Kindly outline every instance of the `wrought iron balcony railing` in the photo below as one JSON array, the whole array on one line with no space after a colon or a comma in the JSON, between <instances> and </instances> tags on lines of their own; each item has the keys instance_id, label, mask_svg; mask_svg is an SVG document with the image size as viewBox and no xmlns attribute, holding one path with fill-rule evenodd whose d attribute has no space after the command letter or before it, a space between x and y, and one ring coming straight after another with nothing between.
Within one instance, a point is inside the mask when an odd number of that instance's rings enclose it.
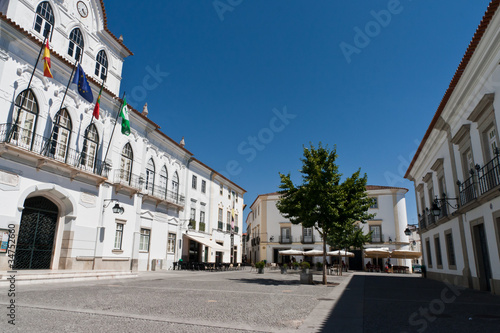
<instances>
[{"instance_id":1,"label":"wrought iron balcony railing","mask_svg":"<svg viewBox=\"0 0 500 333\"><path fill-rule=\"evenodd\" d=\"M484 166L478 170L479 186L479 191L481 195L500 185L500 160L497 154L493 159Z\"/></svg>"},{"instance_id":2,"label":"wrought iron balcony railing","mask_svg":"<svg viewBox=\"0 0 500 333\"><path fill-rule=\"evenodd\" d=\"M314 235L311 235L307 236L303 235L302 237L301 235L301 243L306 244L311 244L315 242Z\"/></svg>"},{"instance_id":3,"label":"wrought iron balcony railing","mask_svg":"<svg viewBox=\"0 0 500 333\"><path fill-rule=\"evenodd\" d=\"M9 144L22 149L41 156L49 160L54 160L65 164L71 167L90 173L97 175L108 176L109 170L102 161L98 159L94 156L89 158L84 150L79 151L69 147L67 144L59 140L42 136L29 130L18 127L15 131L11 131L11 124L0 124L0 142ZM85 142L85 138L79 138L79 141Z\"/></svg>"},{"instance_id":4,"label":"wrought iron balcony railing","mask_svg":"<svg viewBox=\"0 0 500 333\"><path fill-rule=\"evenodd\" d=\"M475 184L475 176L473 173L471 176L462 183L459 184L459 192L460 206L462 206L468 203L477 198L477 192Z\"/></svg>"},{"instance_id":5,"label":"wrought iron balcony railing","mask_svg":"<svg viewBox=\"0 0 500 333\"><path fill-rule=\"evenodd\" d=\"M294 241L292 241L292 237L290 236L286 237L288 236L280 236L279 240L280 244L290 244Z\"/></svg>"}]
</instances>

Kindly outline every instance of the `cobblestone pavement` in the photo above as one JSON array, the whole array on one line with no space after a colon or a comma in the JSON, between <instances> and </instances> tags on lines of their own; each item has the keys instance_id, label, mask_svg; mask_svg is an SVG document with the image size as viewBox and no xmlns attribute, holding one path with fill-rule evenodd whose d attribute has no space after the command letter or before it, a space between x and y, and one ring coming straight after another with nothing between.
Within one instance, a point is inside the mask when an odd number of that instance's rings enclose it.
<instances>
[{"instance_id":1,"label":"cobblestone pavement","mask_svg":"<svg viewBox=\"0 0 500 333\"><path fill-rule=\"evenodd\" d=\"M277 271L267 271L262 275L248 270L221 272L165 271L141 273L138 278L66 283L57 283L17 286L15 298L8 296L7 290L0 290L0 305L3 310L0 332L201 332L427 332L497 332L500 325L500 297L488 293L455 287L443 283L421 278L417 275L373 273L348 273L343 276L328 276L329 285L300 285L298 273L281 274ZM8 325L9 301L15 299L15 326ZM314 275L315 282L321 282L321 274Z\"/></svg>"},{"instance_id":2,"label":"cobblestone pavement","mask_svg":"<svg viewBox=\"0 0 500 333\"><path fill-rule=\"evenodd\" d=\"M1 328L16 332L283 332L296 331L318 305L328 304L324 311L318 310L318 314L326 315L335 300L328 295L339 291L352 274L341 277L329 276L330 285L300 285L298 272L282 275L278 270L257 274L248 270L220 272L186 271L166 271L142 273L137 279L108 280L72 283L58 283L17 286L15 298L15 326L8 325L7 306L11 298L7 296L7 292L0 292L0 304L3 309ZM309 324L310 330L319 327L320 321ZM314 275L315 282L321 282L321 275Z\"/></svg>"}]
</instances>

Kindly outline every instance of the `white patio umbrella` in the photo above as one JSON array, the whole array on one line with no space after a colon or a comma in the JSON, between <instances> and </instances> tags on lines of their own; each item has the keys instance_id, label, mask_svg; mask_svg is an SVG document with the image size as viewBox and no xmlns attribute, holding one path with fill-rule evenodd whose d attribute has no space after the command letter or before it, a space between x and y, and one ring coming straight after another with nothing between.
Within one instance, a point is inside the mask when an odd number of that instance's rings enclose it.
<instances>
[{"instance_id":1,"label":"white patio umbrella","mask_svg":"<svg viewBox=\"0 0 500 333\"><path fill-rule=\"evenodd\" d=\"M422 253L418 251L406 250L393 250L391 253L391 258L408 259L416 259L421 257L422 255Z\"/></svg>"},{"instance_id":2,"label":"white patio umbrella","mask_svg":"<svg viewBox=\"0 0 500 333\"><path fill-rule=\"evenodd\" d=\"M279 254L284 255L303 255L303 251L296 250L290 249L286 250L283 250L278 252Z\"/></svg>"},{"instance_id":3,"label":"white patio umbrella","mask_svg":"<svg viewBox=\"0 0 500 333\"><path fill-rule=\"evenodd\" d=\"M422 253L418 251L407 250L403 250L399 249L401 250L393 250L391 253L391 258L402 259L404 259L406 264L406 259L417 259L421 257ZM410 272L412 272L412 268L410 264Z\"/></svg>"},{"instance_id":4,"label":"white patio umbrella","mask_svg":"<svg viewBox=\"0 0 500 333\"><path fill-rule=\"evenodd\" d=\"M375 258L378 263L378 258L387 258L389 257L391 253L388 248L368 248L364 250L365 254L365 258Z\"/></svg>"},{"instance_id":5,"label":"white patio umbrella","mask_svg":"<svg viewBox=\"0 0 500 333\"><path fill-rule=\"evenodd\" d=\"M382 258L389 257L391 253L388 248L368 248L364 250L366 259L367 258Z\"/></svg>"},{"instance_id":6,"label":"white patio umbrella","mask_svg":"<svg viewBox=\"0 0 500 333\"><path fill-rule=\"evenodd\" d=\"M350 257L354 257L355 255L354 253L343 250L334 250L336 251L331 251L327 252L327 255L330 256L335 256Z\"/></svg>"},{"instance_id":7,"label":"white patio umbrella","mask_svg":"<svg viewBox=\"0 0 500 333\"><path fill-rule=\"evenodd\" d=\"M324 254L324 252L320 250L311 250L303 252L303 255L306 256L323 256Z\"/></svg>"}]
</instances>

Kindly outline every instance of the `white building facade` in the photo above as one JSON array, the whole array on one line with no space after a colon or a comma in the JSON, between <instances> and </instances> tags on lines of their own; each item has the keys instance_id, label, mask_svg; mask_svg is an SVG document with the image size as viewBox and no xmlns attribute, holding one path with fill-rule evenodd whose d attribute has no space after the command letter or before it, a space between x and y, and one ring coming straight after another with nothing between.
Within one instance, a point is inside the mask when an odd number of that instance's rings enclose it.
<instances>
[{"instance_id":1,"label":"white building facade","mask_svg":"<svg viewBox=\"0 0 500 333\"><path fill-rule=\"evenodd\" d=\"M295 225L281 215L276 206L280 194L275 193L259 195L250 207L251 211L247 217L247 257L249 261L254 263L263 260L272 263L281 263L291 258L279 256L279 251L291 249L300 251L317 250L322 251L322 239L318 231L313 228L304 228L300 225ZM364 224L358 224L365 234L372 232L372 241L364 246L368 248L381 248L415 250L411 246L410 237L404 233L408 227L407 223L405 193L409 190L403 188L368 185L366 189L367 195L375 200L374 205L368 211L376 216ZM363 259L363 253L358 251L356 259L352 260L352 269L363 269L365 264L372 259ZM395 259L391 264L411 267L411 260ZM322 261L320 257L312 258L297 257L296 260L302 259L316 261Z\"/></svg>"},{"instance_id":2,"label":"white building facade","mask_svg":"<svg viewBox=\"0 0 500 333\"><path fill-rule=\"evenodd\" d=\"M500 15L498 8L500 1L491 1L486 13L478 28L454 77L408 169L405 177L414 182L423 252L423 259L429 278L450 282L467 287L500 294L500 172L498 130L500 115L499 81L500 77L500 43Z\"/></svg>"},{"instance_id":3,"label":"white building facade","mask_svg":"<svg viewBox=\"0 0 500 333\"><path fill-rule=\"evenodd\" d=\"M106 27L106 13L102 1L2 1L0 7L0 106L3 111L0 115L0 199L3 208L0 214L0 234L4 237L0 253L0 270L17 269L70 269L77 270L98 269L135 270L167 269L180 259L201 262L215 262L217 253L219 262L241 262L241 221L236 222L234 230L217 228L216 212L220 204L241 216L245 190L194 158L192 153L160 131L159 126L149 119L147 107L141 113L129 107L131 131L129 137L120 133L120 120L116 121L122 103L119 94L123 60L133 53ZM89 103L79 95L75 84L64 94L77 59L81 59L81 64L96 100L101 84L105 80L98 120L92 117L94 103ZM43 76L43 59L39 63L32 79L31 74L44 39L43 33L48 26L53 79ZM10 267L7 246L16 242L15 260ZM218 197L221 184L226 190L226 200ZM195 211L193 229L189 229L192 207Z\"/></svg>"}]
</instances>

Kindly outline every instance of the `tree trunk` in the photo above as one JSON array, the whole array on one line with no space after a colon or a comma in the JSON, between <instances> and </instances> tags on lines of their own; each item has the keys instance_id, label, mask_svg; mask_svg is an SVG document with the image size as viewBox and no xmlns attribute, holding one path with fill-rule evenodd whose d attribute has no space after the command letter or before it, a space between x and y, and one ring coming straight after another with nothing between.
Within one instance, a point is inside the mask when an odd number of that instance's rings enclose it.
<instances>
[{"instance_id":1,"label":"tree trunk","mask_svg":"<svg viewBox=\"0 0 500 333\"><path fill-rule=\"evenodd\" d=\"M326 236L324 236L323 239L323 284L326 285L327 285L326 262Z\"/></svg>"}]
</instances>

